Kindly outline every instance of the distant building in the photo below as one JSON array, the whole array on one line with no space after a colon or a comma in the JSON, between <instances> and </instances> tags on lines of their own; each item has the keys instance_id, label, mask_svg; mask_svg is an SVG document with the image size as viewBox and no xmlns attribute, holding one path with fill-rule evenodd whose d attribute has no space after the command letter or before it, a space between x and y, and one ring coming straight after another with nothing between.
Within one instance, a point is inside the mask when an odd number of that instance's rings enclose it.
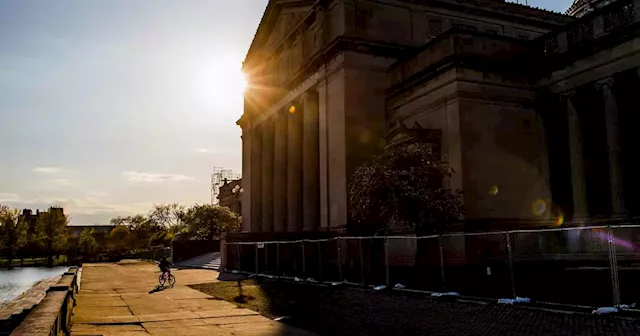
<instances>
[{"instance_id":1,"label":"distant building","mask_svg":"<svg viewBox=\"0 0 640 336\"><path fill-rule=\"evenodd\" d=\"M28 235L34 235L36 231L37 222L40 215L44 213L51 212L58 212L64 215L64 209L59 207L53 207L46 211L41 211L37 208L34 213L32 209L23 209L20 218L26 222L28 226ZM67 225L68 230L69 234L75 237L79 236L81 232L85 229L104 232L106 234L110 233L116 225L108 225Z\"/></svg>"},{"instance_id":2,"label":"distant building","mask_svg":"<svg viewBox=\"0 0 640 336\"><path fill-rule=\"evenodd\" d=\"M39 218L40 214L50 212L58 212L64 215L64 209L59 207L52 207L46 211L40 211L38 208L34 214L32 209L23 209L22 213L19 218L24 221L28 224L28 235L35 233L38 218Z\"/></svg>"},{"instance_id":3,"label":"distant building","mask_svg":"<svg viewBox=\"0 0 640 336\"><path fill-rule=\"evenodd\" d=\"M227 207L232 211L240 215L242 210L241 196L243 192L242 183L242 179L233 180L229 181L225 179L222 186L220 187L220 191L218 197L220 206Z\"/></svg>"},{"instance_id":4,"label":"distant building","mask_svg":"<svg viewBox=\"0 0 640 336\"><path fill-rule=\"evenodd\" d=\"M83 230L86 229L92 230L95 232L102 232L106 234L109 234L115 227L115 225L108 224L110 225L67 225L68 231L71 236L78 237Z\"/></svg>"}]
</instances>

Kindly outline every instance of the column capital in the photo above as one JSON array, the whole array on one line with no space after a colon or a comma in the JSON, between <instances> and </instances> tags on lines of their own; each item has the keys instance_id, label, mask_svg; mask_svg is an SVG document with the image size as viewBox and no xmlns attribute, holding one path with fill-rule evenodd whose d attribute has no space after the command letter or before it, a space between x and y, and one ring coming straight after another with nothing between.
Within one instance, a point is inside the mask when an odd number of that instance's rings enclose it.
<instances>
[{"instance_id":1,"label":"column capital","mask_svg":"<svg viewBox=\"0 0 640 336\"><path fill-rule=\"evenodd\" d=\"M565 103L570 100L574 98L576 94L576 90L574 89L571 90L566 92L561 93L559 97L561 101Z\"/></svg>"},{"instance_id":2,"label":"column capital","mask_svg":"<svg viewBox=\"0 0 640 336\"><path fill-rule=\"evenodd\" d=\"M600 91L601 91L605 88L611 89L614 83L614 81L613 77L606 77L606 78L599 80L595 83L596 88Z\"/></svg>"}]
</instances>

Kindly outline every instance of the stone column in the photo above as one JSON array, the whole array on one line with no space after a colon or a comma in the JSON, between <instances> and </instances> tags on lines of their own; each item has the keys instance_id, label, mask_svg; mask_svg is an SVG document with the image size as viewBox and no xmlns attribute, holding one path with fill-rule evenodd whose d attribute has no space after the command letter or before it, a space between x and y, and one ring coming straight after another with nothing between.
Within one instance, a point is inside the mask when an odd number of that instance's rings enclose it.
<instances>
[{"instance_id":1,"label":"stone column","mask_svg":"<svg viewBox=\"0 0 640 336\"><path fill-rule=\"evenodd\" d=\"M287 230L290 232L297 232L302 226L301 210L302 200L302 110L299 104L294 104L288 110L287 169Z\"/></svg>"},{"instance_id":2,"label":"stone column","mask_svg":"<svg viewBox=\"0 0 640 336\"><path fill-rule=\"evenodd\" d=\"M262 224L261 220L262 216L262 142L263 138L262 133L262 129L259 125L253 128L251 148L251 197L251 201L250 205L251 209L251 232L262 232Z\"/></svg>"},{"instance_id":3,"label":"stone column","mask_svg":"<svg viewBox=\"0 0 640 336\"><path fill-rule=\"evenodd\" d=\"M251 148L253 136L253 130L245 128L243 128L242 143L242 177L243 192L241 196L241 201L244 206L241 211L241 215L243 219L242 224L242 231L251 231L251 206L252 202L251 197L251 161L252 155Z\"/></svg>"},{"instance_id":4,"label":"stone column","mask_svg":"<svg viewBox=\"0 0 640 336\"><path fill-rule=\"evenodd\" d=\"M615 98L612 91L613 82L613 78L609 77L596 83L597 89L602 92L605 109L605 121L607 140L609 167L610 188L612 205L612 216L617 217L626 215L627 211L624 202L624 195L623 174L620 149L619 116L618 110Z\"/></svg>"},{"instance_id":5,"label":"stone column","mask_svg":"<svg viewBox=\"0 0 640 336\"><path fill-rule=\"evenodd\" d=\"M273 232L273 228L274 222L273 218L274 204L273 194L274 164L274 124L273 119L269 118L263 122L262 164L262 222L262 232Z\"/></svg>"},{"instance_id":6,"label":"stone column","mask_svg":"<svg viewBox=\"0 0 640 336\"><path fill-rule=\"evenodd\" d=\"M288 136L287 132L288 120L287 114L283 113L277 113L275 121L275 140L274 171L274 184L273 188L274 194L274 231L279 232L286 231L287 225L287 145Z\"/></svg>"},{"instance_id":7,"label":"stone column","mask_svg":"<svg viewBox=\"0 0 640 336\"><path fill-rule=\"evenodd\" d=\"M577 112L572 101L575 92L573 91L561 96L565 102L567 113L570 159L571 179L573 195L573 205L574 209L573 220L585 220L588 216L588 204L586 194L586 182L583 155L583 147L580 120Z\"/></svg>"},{"instance_id":8,"label":"stone column","mask_svg":"<svg viewBox=\"0 0 640 336\"><path fill-rule=\"evenodd\" d=\"M304 231L311 231L317 230L319 226L319 205L320 201L319 168L319 104L317 91L311 90L304 95L303 126L303 214Z\"/></svg>"}]
</instances>

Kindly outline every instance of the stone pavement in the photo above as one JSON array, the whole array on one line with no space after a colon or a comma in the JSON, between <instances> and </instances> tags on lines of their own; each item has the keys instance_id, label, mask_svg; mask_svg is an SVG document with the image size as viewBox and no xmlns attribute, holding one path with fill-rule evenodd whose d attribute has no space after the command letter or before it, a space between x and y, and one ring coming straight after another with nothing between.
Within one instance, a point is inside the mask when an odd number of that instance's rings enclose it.
<instances>
[{"instance_id":1,"label":"stone pavement","mask_svg":"<svg viewBox=\"0 0 640 336\"><path fill-rule=\"evenodd\" d=\"M253 311L239 308L234 304L217 299L189 287L187 285L217 281L218 272L208 270L171 270L177 279L175 287L150 293L158 284L159 269L155 265L140 261L124 261L119 263L83 264L81 286L72 322L72 336L119 335L125 336L162 335L288 335L314 336L313 334L269 319Z\"/></svg>"}]
</instances>

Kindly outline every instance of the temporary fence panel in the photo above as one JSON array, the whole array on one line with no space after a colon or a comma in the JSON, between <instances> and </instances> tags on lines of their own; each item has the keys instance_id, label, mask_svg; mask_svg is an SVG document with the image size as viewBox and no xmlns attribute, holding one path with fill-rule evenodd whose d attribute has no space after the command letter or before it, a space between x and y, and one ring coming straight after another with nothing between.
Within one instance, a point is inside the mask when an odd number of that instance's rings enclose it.
<instances>
[{"instance_id":1,"label":"temporary fence panel","mask_svg":"<svg viewBox=\"0 0 640 336\"><path fill-rule=\"evenodd\" d=\"M498 233L447 235L442 235L442 245L445 286L448 291L453 291L469 296L500 298L512 296L511 275L509 261L507 234L503 232Z\"/></svg>"},{"instance_id":2,"label":"temporary fence panel","mask_svg":"<svg viewBox=\"0 0 640 336\"><path fill-rule=\"evenodd\" d=\"M390 285L395 286L399 284L408 289L430 291L440 291L444 289L444 285L442 276L443 272L440 255L439 237L389 237L387 247L389 278Z\"/></svg>"},{"instance_id":3,"label":"temporary fence panel","mask_svg":"<svg viewBox=\"0 0 640 336\"><path fill-rule=\"evenodd\" d=\"M607 227L586 227L584 228L569 228L554 230L548 230L514 231L510 233L513 249L513 267L517 296L529 297L539 301L585 305L603 306L613 304L613 299ZM591 289L588 295L584 292L586 287Z\"/></svg>"},{"instance_id":4,"label":"temporary fence panel","mask_svg":"<svg viewBox=\"0 0 640 336\"><path fill-rule=\"evenodd\" d=\"M362 282L366 285L373 286L386 285L387 281L386 270L387 270L386 239L385 237L366 237L361 239L363 271L364 276Z\"/></svg>"},{"instance_id":5,"label":"temporary fence panel","mask_svg":"<svg viewBox=\"0 0 640 336\"><path fill-rule=\"evenodd\" d=\"M237 246L239 246L239 271L250 273L257 273L257 269L256 248L254 243L241 243Z\"/></svg>"},{"instance_id":6,"label":"temporary fence panel","mask_svg":"<svg viewBox=\"0 0 640 336\"><path fill-rule=\"evenodd\" d=\"M339 238L338 243L340 255L340 267L342 275L342 281L354 284L364 284L364 275L363 252L362 243L360 238Z\"/></svg>"},{"instance_id":7,"label":"temporary fence panel","mask_svg":"<svg viewBox=\"0 0 640 336\"><path fill-rule=\"evenodd\" d=\"M612 273L612 278L618 281L618 288L619 301L623 304L629 304L633 303L640 304L640 273L640 227L636 226L626 225L626 226L611 227L611 242L612 256L615 267ZM614 296L616 291L614 286Z\"/></svg>"},{"instance_id":8,"label":"temporary fence panel","mask_svg":"<svg viewBox=\"0 0 640 336\"><path fill-rule=\"evenodd\" d=\"M330 239L318 241L319 249L320 253L318 257L319 259L321 279L324 281L334 282L341 281L340 269L339 264L339 257L338 248L339 246L338 239Z\"/></svg>"}]
</instances>

